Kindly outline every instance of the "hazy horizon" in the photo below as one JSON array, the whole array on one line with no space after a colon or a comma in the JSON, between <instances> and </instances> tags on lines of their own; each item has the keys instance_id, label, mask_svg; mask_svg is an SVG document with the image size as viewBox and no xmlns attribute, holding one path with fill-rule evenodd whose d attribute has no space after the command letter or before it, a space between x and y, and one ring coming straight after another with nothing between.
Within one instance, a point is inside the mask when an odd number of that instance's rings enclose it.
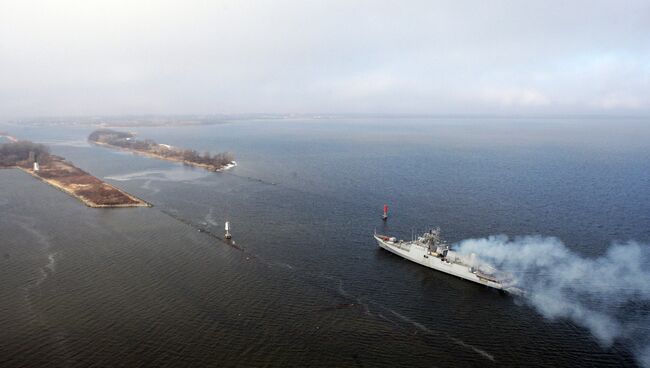
<instances>
[{"instance_id":1,"label":"hazy horizon","mask_svg":"<svg viewBox=\"0 0 650 368\"><path fill-rule=\"evenodd\" d=\"M621 121L630 120L642 120L650 118L650 113L629 114L615 113L478 113L308 113L281 113L251 112L249 113L217 113L203 114L181 113L149 113L77 115L73 114L0 116L0 124L33 123L45 123L50 122L83 124L114 123L119 122L126 123L130 121L136 126L141 122L151 123L155 122L180 123L184 122L225 123L240 121L263 120L337 120L344 119L355 120L359 119L402 120L424 119L435 120L453 119L458 120L473 119L502 120L519 119L530 120L537 119L566 121L596 120L602 123L602 119L614 118Z\"/></svg>"},{"instance_id":2,"label":"hazy horizon","mask_svg":"<svg viewBox=\"0 0 650 368\"><path fill-rule=\"evenodd\" d=\"M0 3L0 118L77 116L265 114L422 115L598 115L647 116L650 112L650 5L646 1L500 2L443 1L439 2L342 1L304 2L274 1L224 1L216 3L193 1L116 1L108 3L92 1L6 1Z\"/></svg>"}]
</instances>

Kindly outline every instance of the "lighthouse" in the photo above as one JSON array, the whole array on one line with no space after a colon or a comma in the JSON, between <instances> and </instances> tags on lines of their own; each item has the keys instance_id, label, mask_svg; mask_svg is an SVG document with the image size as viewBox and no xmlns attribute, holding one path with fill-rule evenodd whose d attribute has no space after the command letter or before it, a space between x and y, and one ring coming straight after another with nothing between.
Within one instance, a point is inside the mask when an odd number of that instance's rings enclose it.
<instances>
[{"instance_id":1,"label":"lighthouse","mask_svg":"<svg viewBox=\"0 0 650 368\"><path fill-rule=\"evenodd\" d=\"M229 227L230 229L229 223L227 220L225 223L225 239L231 239L232 236L231 235L229 232Z\"/></svg>"},{"instance_id":2,"label":"lighthouse","mask_svg":"<svg viewBox=\"0 0 650 368\"><path fill-rule=\"evenodd\" d=\"M34 172L38 172L40 169L39 163L35 161L33 164L33 170Z\"/></svg>"}]
</instances>

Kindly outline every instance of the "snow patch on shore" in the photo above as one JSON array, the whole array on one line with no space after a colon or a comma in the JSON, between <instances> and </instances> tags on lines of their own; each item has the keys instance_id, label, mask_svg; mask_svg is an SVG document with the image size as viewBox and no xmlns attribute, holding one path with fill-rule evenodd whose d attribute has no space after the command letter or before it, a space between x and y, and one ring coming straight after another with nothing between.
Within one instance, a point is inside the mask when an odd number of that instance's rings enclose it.
<instances>
[{"instance_id":1,"label":"snow patch on shore","mask_svg":"<svg viewBox=\"0 0 650 368\"><path fill-rule=\"evenodd\" d=\"M232 162L228 164L217 170L218 171L224 171L237 166L237 162L235 161L230 161Z\"/></svg>"}]
</instances>

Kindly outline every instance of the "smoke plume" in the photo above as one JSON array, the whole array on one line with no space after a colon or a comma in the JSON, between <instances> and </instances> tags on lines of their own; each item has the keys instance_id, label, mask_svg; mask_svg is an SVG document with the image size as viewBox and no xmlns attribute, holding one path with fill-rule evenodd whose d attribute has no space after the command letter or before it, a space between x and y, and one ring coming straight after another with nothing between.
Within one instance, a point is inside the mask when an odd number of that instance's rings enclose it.
<instances>
[{"instance_id":1,"label":"smoke plume","mask_svg":"<svg viewBox=\"0 0 650 368\"><path fill-rule=\"evenodd\" d=\"M604 254L596 258L584 257L570 250L556 237L527 236L510 239L504 235L478 239L463 240L456 245L458 252L466 254L476 253L480 259L512 274L518 286L526 292L525 300L544 316L551 319L566 318L588 329L604 347L609 347L616 341L620 341L631 347L639 363L645 367L650 367L650 245L632 241L612 244Z\"/></svg>"}]
</instances>

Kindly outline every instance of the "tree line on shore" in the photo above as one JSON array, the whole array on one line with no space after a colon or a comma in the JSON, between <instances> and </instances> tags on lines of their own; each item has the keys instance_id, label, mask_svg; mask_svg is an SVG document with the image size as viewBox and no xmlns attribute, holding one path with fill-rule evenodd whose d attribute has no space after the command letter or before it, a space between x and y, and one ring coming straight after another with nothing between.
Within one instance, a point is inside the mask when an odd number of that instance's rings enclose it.
<instances>
[{"instance_id":1,"label":"tree line on shore","mask_svg":"<svg viewBox=\"0 0 650 368\"><path fill-rule=\"evenodd\" d=\"M233 162L233 155L227 152L212 154L208 152L201 154L194 150L178 148L159 144L154 141L149 139L143 140L134 139L134 135L127 132L123 132L107 129L102 129L92 132L87 139L94 142L101 143L133 150L151 153L164 157L174 159L178 159L194 163L214 166L220 168Z\"/></svg>"},{"instance_id":2,"label":"tree line on shore","mask_svg":"<svg viewBox=\"0 0 650 368\"><path fill-rule=\"evenodd\" d=\"M41 162L49 157L49 148L43 144L39 144L28 141L17 141L8 143L0 144L0 166L14 166L25 162L31 159L32 160ZM27 163L31 165L31 162Z\"/></svg>"}]
</instances>

